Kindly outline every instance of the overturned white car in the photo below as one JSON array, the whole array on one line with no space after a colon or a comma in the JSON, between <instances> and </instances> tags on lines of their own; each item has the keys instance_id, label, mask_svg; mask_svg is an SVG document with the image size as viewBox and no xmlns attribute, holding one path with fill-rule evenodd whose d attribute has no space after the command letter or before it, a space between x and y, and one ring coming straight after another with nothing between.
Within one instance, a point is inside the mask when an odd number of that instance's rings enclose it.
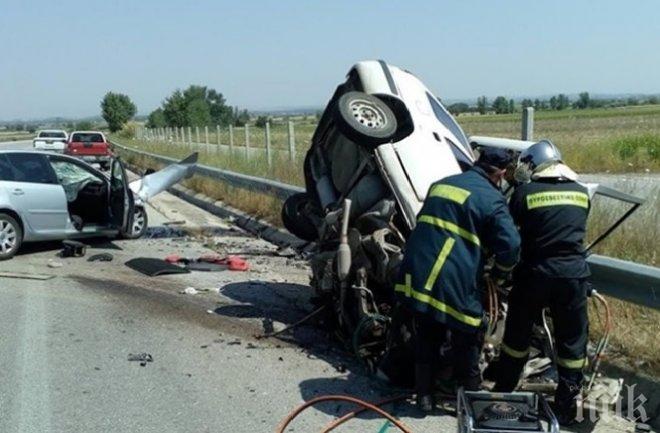
<instances>
[{"instance_id":1,"label":"overturned white car","mask_svg":"<svg viewBox=\"0 0 660 433\"><path fill-rule=\"evenodd\" d=\"M312 283L318 304L326 307L327 320L357 355L373 368L401 385L413 383L411 334L406 315L396 308L393 286L407 237L413 228L429 187L437 180L464 171L473 165L477 148L481 146L505 147L516 153L532 142L481 137L469 139L441 103L416 76L409 72L381 61L363 61L351 68L345 81L339 85L324 111L304 163L306 192L291 196L283 205L282 219L287 229L298 237L315 243L316 247L311 257ZM506 308L491 308L487 340L495 352L502 330ZM590 184L591 195L598 192L640 206L640 199ZM498 303L506 302L504 292Z\"/></svg>"}]
</instances>

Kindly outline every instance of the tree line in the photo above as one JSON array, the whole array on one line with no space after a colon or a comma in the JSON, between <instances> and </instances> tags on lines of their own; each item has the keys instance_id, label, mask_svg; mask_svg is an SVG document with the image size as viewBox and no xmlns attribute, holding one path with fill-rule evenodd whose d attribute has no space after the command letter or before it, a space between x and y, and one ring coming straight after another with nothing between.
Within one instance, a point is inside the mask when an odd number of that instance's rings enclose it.
<instances>
[{"instance_id":1,"label":"tree line","mask_svg":"<svg viewBox=\"0 0 660 433\"><path fill-rule=\"evenodd\" d=\"M518 104L512 99L508 99L503 96L497 96L491 103L485 95L477 98L476 104L472 105L462 102L451 104L447 108L452 114L473 113L485 114L491 112L498 114L514 113L520 109L531 107L538 111L549 110L555 110L578 109L616 107L647 104L656 104L660 103L660 98L657 96L651 96L640 99L634 97L614 99L598 98L592 98L588 92L583 92L578 95L577 99L573 101L565 94L561 93L546 99L535 99L525 98Z\"/></svg>"}]
</instances>

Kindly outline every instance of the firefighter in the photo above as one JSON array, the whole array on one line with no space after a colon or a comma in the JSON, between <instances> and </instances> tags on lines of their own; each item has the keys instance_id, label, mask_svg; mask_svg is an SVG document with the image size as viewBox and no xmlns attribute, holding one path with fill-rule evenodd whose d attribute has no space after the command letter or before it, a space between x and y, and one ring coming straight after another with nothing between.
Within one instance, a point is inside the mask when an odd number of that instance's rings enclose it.
<instances>
[{"instance_id":1,"label":"firefighter","mask_svg":"<svg viewBox=\"0 0 660 433\"><path fill-rule=\"evenodd\" d=\"M451 332L454 374L457 384L469 390L479 389L481 384L479 362L484 309L482 303L483 289L480 283L487 251L495 257L494 273L503 275L511 271L519 258L520 238L509 212L505 198L499 188L507 167L512 161L512 155L506 150L485 148L475 165L463 173L445 178L431 185L423 206L417 217L417 223L408 241L395 288L395 292L402 303L413 315L415 342L415 377L418 407L425 412L431 412L435 404L433 397L435 381L435 370L441 347Z\"/></svg>"},{"instance_id":2,"label":"firefighter","mask_svg":"<svg viewBox=\"0 0 660 433\"><path fill-rule=\"evenodd\" d=\"M586 348L588 336L587 301L587 278L590 274L583 245L590 202L586 188L576 182L577 176L569 167L563 164L559 150L550 142L545 140L534 144L521 153L516 170L516 179L524 183L515 190L510 201L511 214L520 231L522 245L521 260L513 274L513 286L509 299L509 306L500 358L495 370L496 382L494 390L498 392L512 392L517 385L519 377L529 355L533 324L541 316L543 308L550 308L556 342L556 357L559 380L555 395L555 411L560 423L567 424L575 419L583 375L582 370L586 363Z\"/></svg>"}]
</instances>

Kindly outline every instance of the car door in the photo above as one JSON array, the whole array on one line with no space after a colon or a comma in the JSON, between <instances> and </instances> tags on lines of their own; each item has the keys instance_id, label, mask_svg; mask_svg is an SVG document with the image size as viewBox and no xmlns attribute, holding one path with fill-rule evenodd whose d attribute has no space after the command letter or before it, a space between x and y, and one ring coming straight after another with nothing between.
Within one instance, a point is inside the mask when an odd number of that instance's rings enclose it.
<instances>
[{"instance_id":1,"label":"car door","mask_svg":"<svg viewBox=\"0 0 660 433\"><path fill-rule=\"evenodd\" d=\"M67 202L63 188L58 184L55 174L47 160L45 155L34 153L5 153L5 157L11 168L11 180L6 181L5 185L10 203L23 219L26 240L56 239L62 236L65 231L68 218Z\"/></svg>"},{"instance_id":2,"label":"car door","mask_svg":"<svg viewBox=\"0 0 660 433\"><path fill-rule=\"evenodd\" d=\"M115 158L112 162L111 171L109 201L109 207L112 223L121 231L129 234L132 223L134 212L134 199L128 183L125 168L119 158Z\"/></svg>"}]
</instances>

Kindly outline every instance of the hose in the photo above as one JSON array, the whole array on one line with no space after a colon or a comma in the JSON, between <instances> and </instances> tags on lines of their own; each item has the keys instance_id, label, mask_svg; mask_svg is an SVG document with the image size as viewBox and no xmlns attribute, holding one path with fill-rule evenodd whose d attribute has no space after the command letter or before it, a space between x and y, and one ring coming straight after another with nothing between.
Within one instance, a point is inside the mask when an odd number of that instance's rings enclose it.
<instances>
[{"instance_id":1,"label":"hose","mask_svg":"<svg viewBox=\"0 0 660 433\"><path fill-rule=\"evenodd\" d=\"M363 317L358 323L354 332L352 336L352 347L355 354L360 359L359 351L360 335L363 329L366 325L372 321L379 321L386 324L391 320L387 317L379 314L370 314Z\"/></svg>"},{"instance_id":2,"label":"hose","mask_svg":"<svg viewBox=\"0 0 660 433\"><path fill-rule=\"evenodd\" d=\"M366 410L371 410L386 418L403 433L412 433L412 430L403 423L395 418L390 414L375 405L354 397L342 395L327 395L323 396L317 397L304 403L296 408L286 416L277 428L276 433L284 433L288 425L303 411L317 403L327 401L344 401L356 404L361 406Z\"/></svg>"},{"instance_id":3,"label":"hose","mask_svg":"<svg viewBox=\"0 0 660 433\"><path fill-rule=\"evenodd\" d=\"M586 395L592 388L596 378L604 352L608 345L611 332L613 327L611 311L608 303L605 298L594 290L593 289L592 296L603 305L605 312L605 321L603 335L600 339L596 347L596 351L595 351L591 377L584 393Z\"/></svg>"},{"instance_id":4,"label":"hose","mask_svg":"<svg viewBox=\"0 0 660 433\"><path fill-rule=\"evenodd\" d=\"M321 432L322 433L328 433L354 417L368 410L366 407L362 407L343 415L343 416L332 421L325 426ZM379 407L384 405L406 399L409 395L402 395L390 398L374 403L374 405Z\"/></svg>"}]
</instances>

